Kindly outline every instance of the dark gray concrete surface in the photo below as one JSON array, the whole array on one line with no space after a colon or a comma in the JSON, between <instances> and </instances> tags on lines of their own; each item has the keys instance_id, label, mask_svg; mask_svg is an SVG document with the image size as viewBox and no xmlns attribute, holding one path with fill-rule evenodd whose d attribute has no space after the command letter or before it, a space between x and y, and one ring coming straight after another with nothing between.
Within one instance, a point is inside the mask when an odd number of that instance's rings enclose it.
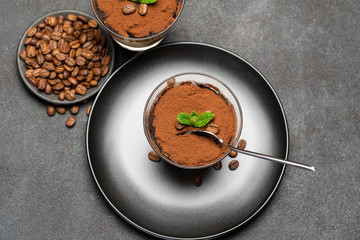
<instances>
[{"instance_id":1,"label":"dark gray concrete surface","mask_svg":"<svg viewBox=\"0 0 360 240\"><path fill-rule=\"evenodd\" d=\"M267 77L281 99L287 117L291 142L289 159L310 163L318 168L315 173L288 167L278 189L269 204L248 224L226 236L222 239L360 239L360 87L360 56L360 1L325 0L303 1L258 0L252 1L226 0L187 0L183 14L164 42L183 41L198 41L221 46L247 59ZM39 17L52 11L63 9L75 9L92 14L89 1L2 0L0 4L0 20L1 24L0 45L1 68L0 81L0 239L153 239L128 224L110 208L97 188L89 169L85 150L86 104L82 104L74 129L65 128L65 121L70 114L47 117L46 112L47 104L34 96L25 87L18 73L16 63L16 52L19 40L27 27ZM117 47L117 67L132 55Z\"/></svg>"}]
</instances>

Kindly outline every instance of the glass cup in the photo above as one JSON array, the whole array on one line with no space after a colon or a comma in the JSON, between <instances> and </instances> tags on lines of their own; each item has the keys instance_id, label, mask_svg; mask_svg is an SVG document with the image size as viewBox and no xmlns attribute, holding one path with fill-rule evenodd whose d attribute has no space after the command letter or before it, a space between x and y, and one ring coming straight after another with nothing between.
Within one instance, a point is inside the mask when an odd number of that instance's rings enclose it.
<instances>
[{"instance_id":1,"label":"glass cup","mask_svg":"<svg viewBox=\"0 0 360 240\"><path fill-rule=\"evenodd\" d=\"M239 141L242 128L242 113L240 105L236 97L230 89L224 83L217 79L208 75L200 73L184 73L169 78L163 81L153 90L148 99L145 106L143 116L143 125L145 134L148 141L151 146L158 155L163 159L169 163L175 166L186 169L194 169L205 168L211 166L226 157L230 151L228 151L222 156L218 159L210 163L205 165L195 166L187 166L178 164L174 162L166 156L159 151L152 139L155 139L154 130L150 127L152 119L152 115L154 110L155 104L160 100L161 96L168 88L173 86L173 84L178 85L184 82L192 82L198 85L205 85L219 93L233 106L235 112L236 122L236 130L235 135L230 144L230 145L235 147Z\"/></svg>"},{"instance_id":2,"label":"glass cup","mask_svg":"<svg viewBox=\"0 0 360 240\"><path fill-rule=\"evenodd\" d=\"M149 49L158 45L165 37L167 33L170 29L175 23L181 14L184 6L185 0L179 0L180 9L177 15L172 23L165 29L163 31L151 36L136 38L122 36L115 31L111 29L103 22L104 16L102 12L97 9L96 0L90 0L93 11L98 21L106 30L111 36L114 40L116 42L122 47L129 50L134 51L143 51Z\"/></svg>"}]
</instances>

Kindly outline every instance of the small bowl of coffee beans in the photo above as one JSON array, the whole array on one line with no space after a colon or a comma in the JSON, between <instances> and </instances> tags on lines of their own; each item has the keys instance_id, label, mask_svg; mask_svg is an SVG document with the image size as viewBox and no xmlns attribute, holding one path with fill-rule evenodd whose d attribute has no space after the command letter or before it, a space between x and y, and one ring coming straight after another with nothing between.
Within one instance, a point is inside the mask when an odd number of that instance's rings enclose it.
<instances>
[{"instance_id":1,"label":"small bowl of coffee beans","mask_svg":"<svg viewBox=\"0 0 360 240\"><path fill-rule=\"evenodd\" d=\"M73 10L63 10L50 13L40 18L29 27L25 32L19 44L17 62L19 71L23 81L30 91L42 99L55 104L63 105L81 102L97 93L105 81L111 74L114 64L114 47L110 36L95 18L85 13Z\"/></svg>"}]
</instances>

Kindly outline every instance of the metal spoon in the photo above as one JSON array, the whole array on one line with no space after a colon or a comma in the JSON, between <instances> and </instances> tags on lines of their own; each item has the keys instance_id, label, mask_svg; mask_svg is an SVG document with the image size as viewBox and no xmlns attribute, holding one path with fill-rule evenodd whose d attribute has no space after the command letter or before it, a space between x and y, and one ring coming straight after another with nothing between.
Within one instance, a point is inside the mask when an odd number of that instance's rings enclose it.
<instances>
[{"instance_id":1,"label":"metal spoon","mask_svg":"<svg viewBox=\"0 0 360 240\"><path fill-rule=\"evenodd\" d=\"M291 161L274 157L250 151L244 150L243 150L230 146L215 134L204 130L192 130L186 133L186 134L190 133L191 134L195 134L202 135L210 137L223 144L230 148L232 150L240 153L259 158L276 162L288 165L293 166L312 171L315 171L315 167L304 164Z\"/></svg>"}]
</instances>

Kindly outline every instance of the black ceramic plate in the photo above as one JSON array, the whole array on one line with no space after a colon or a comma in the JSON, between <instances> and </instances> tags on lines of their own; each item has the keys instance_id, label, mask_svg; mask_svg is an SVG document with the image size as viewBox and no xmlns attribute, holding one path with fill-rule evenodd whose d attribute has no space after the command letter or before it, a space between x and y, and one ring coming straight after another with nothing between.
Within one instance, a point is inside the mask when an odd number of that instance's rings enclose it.
<instances>
[{"instance_id":1,"label":"black ceramic plate","mask_svg":"<svg viewBox=\"0 0 360 240\"><path fill-rule=\"evenodd\" d=\"M114 62L115 52L112 40L110 36L103 27L99 23L98 28L101 29L102 33L106 38L106 46L109 50L109 55L111 56L111 60L109 64L109 69L108 74L103 77L99 80L99 85L88 89L86 94L82 95L76 94L76 99L72 101L68 101L67 99L60 101L56 95L52 93L48 95L43 91L38 90L38 88L32 85L25 76L25 73L27 69L25 64L23 60L19 56L19 52L23 49L27 49L24 43L27 37L27 33L29 29L33 26L37 26L38 23L43 22L47 16L55 16L64 15L65 17L69 14L81 15L85 16L88 20L93 19L97 21L94 17L82 12L74 10L61 10L52 12L41 17L28 27L20 41L17 53L17 63L20 75L23 81L30 91L40 98L48 102L55 104L60 104L64 105L77 103L89 98L98 92L105 81L110 75L113 69Z\"/></svg>"},{"instance_id":2,"label":"black ceramic plate","mask_svg":"<svg viewBox=\"0 0 360 240\"><path fill-rule=\"evenodd\" d=\"M172 43L152 49L136 56L116 71L104 85L96 98L88 121L86 139L88 159L95 181L106 199L115 211L134 226L152 235L167 239L201 239L218 237L242 225L254 216L268 201L277 187L285 169L284 165L241 155L236 158L241 164L235 171L229 171L228 164L232 159L228 157L223 160L223 168L218 171L212 168L197 170L179 169L163 161L155 162L148 160L147 155L152 149L146 139L143 128L143 112L146 101L152 90L162 81L174 75L187 72L195 72L207 74L225 82L233 91L242 106L243 116L243 128L241 137L248 142L246 149L287 159L289 145L287 124L280 101L267 80L248 62L226 50L210 45L198 43ZM198 175L203 176L203 184L198 188L193 183L193 178Z\"/></svg>"}]
</instances>

